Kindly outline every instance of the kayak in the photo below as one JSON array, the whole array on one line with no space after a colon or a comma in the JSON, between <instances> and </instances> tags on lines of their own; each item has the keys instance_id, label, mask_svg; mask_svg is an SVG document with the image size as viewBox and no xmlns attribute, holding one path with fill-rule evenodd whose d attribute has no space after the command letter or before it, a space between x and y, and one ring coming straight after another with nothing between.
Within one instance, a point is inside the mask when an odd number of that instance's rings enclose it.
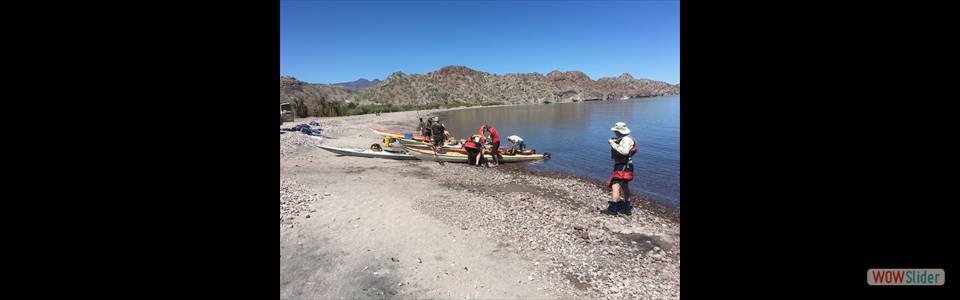
<instances>
[{"instance_id":1,"label":"kayak","mask_svg":"<svg viewBox=\"0 0 960 300\"><path fill-rule=\"evenodd\" d=\"M424 150L431 151L432 144L421 143L417 142L411 142L407 140L401 139L397 139L401 144L406 147L410 147ZM450 146L451 145L446 145L441 148L445 151L451 151L465 154L466 150L462 148L462 145ZM504 148L502 147L498 149L501 155L505 155L509 153L510 148ZM520 154L536 154L536 149L526 149ZM486 151L490 151L490 147L486 147Z\"/></svg>"},{"instance_id":2,"label":"kayak","mask_svg":"<svg viewBox=\"0 0 960 300\"><path fill-rule=\"evenodd\" d=\"M405 137L423 141L426 140L426 137L420 134L415 133L411 134L406 134L402 132L398 131L389 130L380 128L371 128L371 131L377 134L393 137Z\"/></svg>"},{"instance_id":3,"label":"kayak","mask_svg":"<svg viewBox=\"0 0 960 300\"><path fill-rule=\"evenodd\" d=\"M467 163L468 159L466 154L454 152L447 152L443 154L435 154L431 151L427 150L420 150L408 148L410 150L408 153L421 160ZM543 153L545 154L517 155L501 155L503 158L502 163L520 162L526 162L547 159L550 157L549 153ZM485 154L488 161L492 161L493 157L489 154Z\"/></svg>"},{"instance_id":4,"label":"kayak","mask_svg":"<svg viewBox=\"0 0 960 300\"><path fill-rule=\"evenodd\" d=\"M432 147L433 143L418 140L414 139L410 139L401 137L398 137L394 139L404 146L425 147ZM445 141L443 147L446 148L459 149L463 146L457 142Z\"/></svg>"},{"instance_id":5,"label":"kayak","mask_svg":"<svg viewBox=\"0 0 960 300\"><path fill-rule=\"evenodd\" d=\"M400 141L405 141L411 143L416 143L432 145L432 139L423 135L414 133L412 134L408 133L406 134L402 132L383 129L377 128L371 128L371 131L377 134L394 139ZM455 140L448 140L444 142L444 146L459 147L459 141Z\"/></svg>"},{"instance_id":6,"label":"kayak","mask_svg":"<svg viewBox=\"0 0 960 300\"><path fill-rule=\"evenodd\" d=\"M391 149L398 151L404 152L406 151L405 147L408 145L422 148L426 149L432 147L432 144L428 142L424 142L416 140L399 137L385 136L383 144L386 148ZM460 145L453 145L448 143L443 147L448 148L460 148Z\"/></svg>"},{"instance_id":7,"label":"kayak","mask_svg":"<svg viewBox=\"0 0 960 300\"><path fill-rule=\"evenodd\" d=\"M336 154L347 156L369 157L374 158L383 158L399 160L415 160L416 158L412 155L397 151L388 150L378 151L374 151L370 149L365 149L357 148L353 149L324 146L316 146L318 147Z\"/></svg>"},{"instance_id":8,"label":"kayak","mask_svg":"<svg viewBox=\"0 0 960 300\"><path fill-rule=\"evenodd\" d=\"M431 150L427 149L422 149L415 147L406 147L408 153L421 160L437 161L452 162L467 163L468 159L467 154L454 151L446 151L443 153L435 153ZM511 162L521 162L534 161L543 159L547 159L551 156L548 152L541 154L525 154L509 155L501 154L502 158L502 162L506 163ZM492 161L493 158L491 154L485 153L488 161Z\"/></svg>"}]
</instances>

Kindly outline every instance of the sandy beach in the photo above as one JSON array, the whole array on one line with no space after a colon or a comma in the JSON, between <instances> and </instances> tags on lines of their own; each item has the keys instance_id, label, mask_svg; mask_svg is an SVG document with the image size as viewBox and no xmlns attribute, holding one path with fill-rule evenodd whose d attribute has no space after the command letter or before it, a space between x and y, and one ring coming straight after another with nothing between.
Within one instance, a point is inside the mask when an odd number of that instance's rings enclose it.
<instances>
[{"instance_id":1,"label":"sandy beach","mask_svg":"<svg viewBox=\"0 0 960 300\"><path fill-rule=\"evenodd\" d=\"M375 127L414 131L419 113L412 111L344 117L298 119L280 127L319 120L324 133L321 141L294 131L280 134L281 197L280 246L280 299L428 298L467 299L570 299L574 298L645 299L678 299L680 286L680 222L656 212L644 202L637 202L632 216L608 216L599 213L609 198L609 190L594 182L570 176L532 173L517 165L488 170L461 164L338 156L315 146L322 145L363 149L383 139L368 128ZM438 110L419 112L423 117Z\"/></svg>"}]
</instances>

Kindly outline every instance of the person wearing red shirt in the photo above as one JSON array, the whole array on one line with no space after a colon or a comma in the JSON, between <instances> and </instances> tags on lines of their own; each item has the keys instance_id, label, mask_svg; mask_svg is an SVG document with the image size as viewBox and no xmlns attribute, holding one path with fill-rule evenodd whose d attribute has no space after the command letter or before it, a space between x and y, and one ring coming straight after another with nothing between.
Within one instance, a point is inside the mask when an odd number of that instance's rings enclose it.
<instances>
[{"instance_id":1,"label":"person wearing red shirt","mask_svg":"<svg viewBox=\"0 0 960 300\"><path fill-rule=\"evenodd\" d=\"M499 150L500 146L500 137L498 132L495 128L485 123L482 127L487 132L490 134L490 139L491 151L492 157L493 155L494 162L493 166L495 167L500 165L503 159L501 155Z\"/></svg>"}]
</instances>

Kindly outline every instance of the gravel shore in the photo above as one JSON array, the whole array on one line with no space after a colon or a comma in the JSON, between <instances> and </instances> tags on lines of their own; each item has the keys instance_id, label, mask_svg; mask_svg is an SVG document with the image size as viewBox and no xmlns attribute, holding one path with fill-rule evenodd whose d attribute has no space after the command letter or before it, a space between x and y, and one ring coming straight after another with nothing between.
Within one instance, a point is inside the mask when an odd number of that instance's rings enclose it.
<instances>
[{"instance_id":1,"label":"gravel shore","mask_svg":"<svg viewBox=\"0 0 960 300\"><path fill-rule=\"evenodd\" d=\"M538 298L677 299L680 295L680 221L643 201L636 201L632 216L608 216L599 213L609 198L609 190L596 183L570 176L545 176L514 166L491 169L451 163L443 164L425 161L401 161L337 156L314 146L321 144L357 148L380 142L381 137L369 131L370 126L412 131L417 121L416 111L319 119L324 132L322 141L293 131L280 136L281 182L281 298Z\"/></svg>"}]
</instances>

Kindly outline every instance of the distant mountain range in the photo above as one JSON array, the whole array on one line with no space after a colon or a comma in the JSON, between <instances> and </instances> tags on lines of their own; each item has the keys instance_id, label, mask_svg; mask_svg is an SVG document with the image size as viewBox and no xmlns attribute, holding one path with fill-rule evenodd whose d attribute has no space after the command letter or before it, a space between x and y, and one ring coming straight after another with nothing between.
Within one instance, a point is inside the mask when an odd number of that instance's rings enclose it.
<instances>
[{"instance_id":1,"label":"distant mountain range","mask_svg":"<svg viewBox=\"0 0 960 300\"><path fill-rule=\"evenodd\" d=\"M355 91L371 86L375 85L381 81L378 79L374 79L372 82L366 79L362 78L356 81L339 83L331 84L343 87L351 91Z\"/></svg>"},{"instance_id":2,"label":"distant mountain range","mask_svg":"<svg viewBox=\"0 0 960 300\"><path fill-rule=\"evenodd\" d=\"M315 84L303 82L293 77L280 76L280 102L291 102L297 98L307 103L328 102L332 101L362 104L407 104L458 103L487 104L491 103L520 104L557 103L602 100L617 100L638 97L680 95L679 84L674 85L664 82L645 79L636 79L627 73L614 77L605 77L593 80L580 71L553 71L545 75L538 73L515 73L500 75L474 70L464 66L448 66L429 73L410 75L397 71L384 80L369 81L365 79L337 84Z\"/></svg>"}]
</instances>

